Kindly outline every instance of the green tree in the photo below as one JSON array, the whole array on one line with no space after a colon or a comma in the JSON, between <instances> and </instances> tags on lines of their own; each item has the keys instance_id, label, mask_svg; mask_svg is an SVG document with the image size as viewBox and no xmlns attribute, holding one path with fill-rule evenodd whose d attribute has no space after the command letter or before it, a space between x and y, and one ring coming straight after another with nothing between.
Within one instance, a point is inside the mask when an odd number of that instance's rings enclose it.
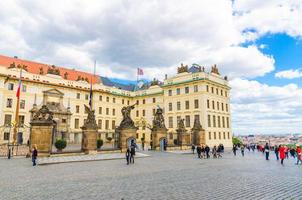
<instances>
[{"instance_id":1,"label":"green tree","mask_svg":"<svg viewBox=\"0 0 302 200\"><path fill-rule=\"evenodd\" d=\"M239 145L243 144L243 143L239 137L234 137L234 135L232 139L233 145Z\"/></svg>"}]
</instances>

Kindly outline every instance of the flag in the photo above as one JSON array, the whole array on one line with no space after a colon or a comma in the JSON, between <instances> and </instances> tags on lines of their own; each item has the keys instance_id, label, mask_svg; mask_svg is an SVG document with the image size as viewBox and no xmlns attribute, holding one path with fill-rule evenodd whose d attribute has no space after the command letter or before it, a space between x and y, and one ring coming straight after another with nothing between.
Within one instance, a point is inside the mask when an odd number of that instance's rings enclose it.
<instances>
[{"instance_id":1,"label":"flag","mask_svg":"<svg viewBox=\"0 0 302 200\"><path fill-rule=\"evenodd\" d=\"M137 75L143 75L144 73L143 74L143 69L137 68Z\"/></svg>"},{"instance_id":2,"label":"flag","mask_svg":"<svg viewBox=\"0 0 302 200\"><path fill-rule=\"evenodd\" d=\"M93 96L92 85L92 75L91 77L90 86L90 90L89 105L92 110L92 100ZM94 68L94 72L93 76L95 76L96 72L96 61L95 59Z\"/></svg>"},{"instance_id":3,"label":"flag","mask_svg":"<svg viewBox=\"0 0 302 200\"><path fill-rule=\"evenodd\" d=\"M22 74L22 69L20 69L20 73L19 82L17 90L16 96L19 100L20 96L22 82L21 80Z\"/></svg>"}]
</instances>

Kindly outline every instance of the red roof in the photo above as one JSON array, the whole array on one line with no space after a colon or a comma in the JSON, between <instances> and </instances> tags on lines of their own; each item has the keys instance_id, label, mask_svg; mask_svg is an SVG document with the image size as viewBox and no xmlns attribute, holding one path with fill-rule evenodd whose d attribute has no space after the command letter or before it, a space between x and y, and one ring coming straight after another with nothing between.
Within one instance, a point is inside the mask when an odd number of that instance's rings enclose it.
<instances>
[{"instance_id":1,"label":"red roof","mask_svg":"<svg viewBox=\"0 0 302 200\"><path fill-rule=\"evenodd\" d=\"M16 58L9 57L1 55L0 56L0 65L8 68L11 64L15 63L16 67L19 64L27 66L27 71L30 73L36 74L40 74L40 68L43 68L43 75L47 74L48 69L52 67L52 65L49 65L31 61L24 60ZM99 83L100 81L99 76L93 76L93 74L74 70L72 69L68 69L63 67L55 66L56 69L59 69L61 78L64 78L64 75L67 71L67 80L75 81L78 80L78 77L81 77L89 81L89 84L92 77L92 83Z\"/></svg>"}]
</instances>

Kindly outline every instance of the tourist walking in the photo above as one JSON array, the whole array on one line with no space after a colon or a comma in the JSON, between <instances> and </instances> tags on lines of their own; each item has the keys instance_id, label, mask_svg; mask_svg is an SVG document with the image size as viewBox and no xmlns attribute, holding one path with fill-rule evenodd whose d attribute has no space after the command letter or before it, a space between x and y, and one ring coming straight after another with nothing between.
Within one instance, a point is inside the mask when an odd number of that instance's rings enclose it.
<instances>
[{"instance_id":1,"label":"tourist walking","mask_svg":"<svg viewBox=\"0 0 302 200\"><path fill-rule=\"evenodd\" d=\"M296 151L293 147L292 149L291 147L290 152L291 157L295 158L296 156L295 155Z\"/></svg>"},{"instance_id":2,"label":"tourist walking","mask_svg":"<svg viewBox=\"0 0 302 200\"><path fill-rule=\"evenodd\" d=\"M201 158L201 147L198 145L196 149L198 156L198 158Z\"/></svg>"},{"instance_id":3,"label":"tourist walking","mask_svg":"<svg viewBox=\"0 0 302 200\"><path fill-rule=\"evenodd\" d=\"M129 148L127 148L126 155L127 166L128 164L129 166L130 160L130 152Z\"/></svg>"},{"instance_id":4,"label":"tourist walking","mask_svg":"<svg viewBox=\"0 0 302 200\"><path fill-rule=\"evenodd\" d=\"M276 157L277 162L279 159L279 149L277 145L275 145L274 150Z\"/></svg>"},{"instance_id":5,"label":"tourist walking","mask_svg":"<svg viewBox=\"0 0 302 200\"><path fill-rule=\"evenodd\" d=\"M217 158L217 149L215 144L212 150L213 158Z\"/></svg>"},{"instance_id":6,"label":"tourist walking","mask_svg":"<svg viewBox=\"0 0 302 200\"><path fill-rule=\"evenodd\" d=\"M240 146L242 156L244 157L244 152L245 148L243 144L242 143L241 148Z\"/></svg>"},{"instance_id":7,"label":"tourist walking","mask_svg":"<svg viewBox=\"0 0 302 200\"><path fill-rule=\"evenodd\" d=\"M269 149L270 151L269 146L267 142L264 148L265 156L266 156L266 160L269 160Z\"/></svg>"},{"instance_id":8,"label":"tourist walking","mask_svg":"<svg viewBox=\"0 0 302 200\"><path fill-rule=\"evenodd\" d=\"M36 161L38 154L38 153L36 145L34 145L32 151L32 160L33 166L36 166Z\"/></svg>"},{"instance_id":9,"label":"tourist walking","mask_svg":"<svg viewBox=\"0 0 302 200\"><path fill-rule=\"evenodd\" d=\"M287 160L289 156L288 157L289 149L286 145L284 148L285 148L285 156Z\"/></svg>"},{"instance_id":10,"label":"tourist walking","mask_svg":"<svg viewBox=\"0 0 302 200\"><path fill-rule=\"evenodd\" d=\"M133 163L134 164L135 148L134 146L131 146L130 153L130 163Z\"/></svg>"},{"instance_id":11,"label":"tourist walking","mask_svg":"<svg viewBox=\"0 0 302 200\"><path fill-rule=\"evenodd\" d=\"M223 156L221 155L223 151L222 149L223 149L222 145L219 145L217 149L217 157L220 158Z\"/></svg>"},{"instance_id":12,"label":"tourist walking","mask_svg":"<svg viewBox=\"0 0 302 200\"><path fill-rule=\"evenodd\" d=\"M192 150L193 155L195 151L195 145L193 144L191 148Z\"/></svg>"},{"instance_id":13,"label":"tourist walking","mask_svg":"<svg viewBox=\"0 0 302 200\"><path fill-rule=\"evenodd\" d=\"M201 147L201 158L206 158L205 153L205 148L203 144Z\"/></svg>"},{"instance_id":14,"label":"tourist walking","mask_svg":"<svg viewBox=\"0 0 302 200\"><path fill-rule=\"evenodd\" d=\"M210 153L210 149L208 145L206 145L205 150L207 160L209 157L210 159L209 151Z\"/></svg>"},{"instance_id":15,"label":"tourist walking","mask_svg":"<svg viewBox=\"0 0 302 200\"><path fill-rule=\"evenodd\" d=\"M233 145L233 148L232 148L234 156L236 156L236 153L237 149L236 145Z\"/></svg>"},{"instance_id":16,"label":"tourist walking","mask_svg":"<svg viewBox=\"0 0 302 200\"><path fill-rule=\"evenodd\" d=\"M279 145L279 152L281 163L283 166L283 162L285 158L285 152L286 150L284 146L283 145Z\"/></svg>"},{"instance_id":17,"label":"tourist walking","mask_svg":"<svg viewBox=\"0 0 302 200\"><path fill-rule=\"evenodd\" d=\"M296 163L298 166L299 162L302 164L302 161L301 150L300 146L297 145L296 149L297 157L297 163Z\"/></svg>"}]
</instances>

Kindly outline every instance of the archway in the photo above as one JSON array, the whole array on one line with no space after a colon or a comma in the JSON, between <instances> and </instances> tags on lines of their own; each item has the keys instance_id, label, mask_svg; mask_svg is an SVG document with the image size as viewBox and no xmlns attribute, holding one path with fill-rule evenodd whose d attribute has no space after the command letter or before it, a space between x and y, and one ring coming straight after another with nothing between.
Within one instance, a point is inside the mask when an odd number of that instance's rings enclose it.
<instances>
[{"instance_id":1,"label":"archway","mask_svg":"<svg viewBox=\"0 0 302 200\"><path fill-rule=\"evenodd\" d=\"M166 151L167 143L168 142L166 137L162 137L164 138L160 138L159 142L160 146L160 151Z\"/></svg>"}]
</instances>

